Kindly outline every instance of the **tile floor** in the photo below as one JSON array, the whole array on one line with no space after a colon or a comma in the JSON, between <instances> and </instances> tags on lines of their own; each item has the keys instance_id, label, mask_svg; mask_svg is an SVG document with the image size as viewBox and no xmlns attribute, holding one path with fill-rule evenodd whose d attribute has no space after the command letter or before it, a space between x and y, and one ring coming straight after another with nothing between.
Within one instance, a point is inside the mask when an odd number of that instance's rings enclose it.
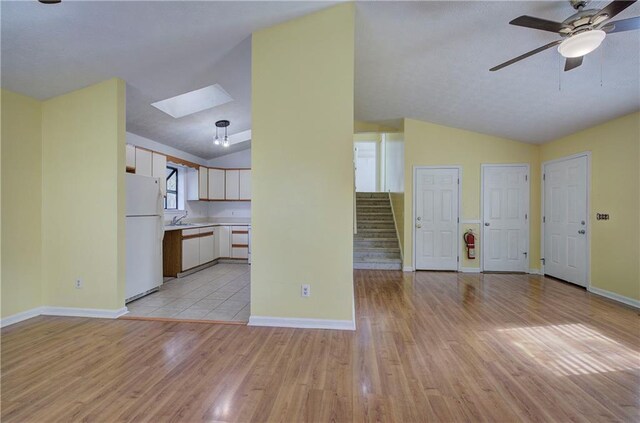
<instances>
[{"instance_id":1,"label":"tile floor","mask_svg":"<svg viewBox=\"0 0 640 423\"><path fill-rule=\"evenodd\" d=\"M159 317L207 320L238 321L248 321L250 312L249 306L250 296L250 266L246 264L221 263L182 278L171 279L163 284L159 291L127 304L130 316Z\"/></svg>"}]
</instances>

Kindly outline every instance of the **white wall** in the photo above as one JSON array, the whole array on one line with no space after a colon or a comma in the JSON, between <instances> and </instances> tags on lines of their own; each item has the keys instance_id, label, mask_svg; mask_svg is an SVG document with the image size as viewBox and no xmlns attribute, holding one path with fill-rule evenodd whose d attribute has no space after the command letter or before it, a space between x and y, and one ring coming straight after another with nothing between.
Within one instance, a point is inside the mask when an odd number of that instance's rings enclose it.
<instances>
[{"instance_id":1,"label":"white wall","mask_svg":"<svg viewBox=\"0 0 640 423\"><path fill-rule=\"evenodd\" d=\"M384 134L385 146L385 155L384 159L385 163L385 191L390 192L404 192L404 138L402 133L390 133L388 134Z\"/></svg>"},{"instance_id":2,"label":"white wall","mask_svg":"<svg viewBox=\"0 0 640 423\"><path fill-rule=\"evenodd\" d=\"M212 159L207 162L208 166L212 167L235 168L251 168L251 149L247 149L238 152L223 156Z\"/></svg>"}]
</instances>

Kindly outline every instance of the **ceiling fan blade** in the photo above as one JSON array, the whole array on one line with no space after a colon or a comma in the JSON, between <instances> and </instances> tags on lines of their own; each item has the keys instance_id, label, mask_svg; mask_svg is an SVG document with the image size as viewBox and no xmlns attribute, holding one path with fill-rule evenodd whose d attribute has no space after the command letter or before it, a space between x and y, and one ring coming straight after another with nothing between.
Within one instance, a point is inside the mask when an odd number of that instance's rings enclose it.
<instances>
[{"instance_id":1,"label":"ceiling fan blade","mask_svg":"<svg viewBox=\"0 0 640 423\"><path fill-rule=\"evenodd\" d=\"M566 27L563 23L552 21L547 20L539 18L523 15L508 22L513 25L531 28L546 31L557 33L562 29Z\"/></svg>"},{"instance_id":2,"label":"ceiling fan blade","mask_svg":"<svg viewBox=\"0 0 640 423\"><path fill-rule=\"evenodd\" d=\"M548 44L526 53L508 61L501 64L490 69L490 71L496 71L531 56L543 51L560 44L563 40L557 40Z\"/></svg>"},{"instance_id":3,"label":"ceiling fan blade","mask_svg":"<svg viewBox=\"0 0 640 423\"><path fill-rule=\"evenodd\" d=\"M620 32L640 29L640 16L616 21L607 23L604 27L600 28L608 33L615 33Z\"/></svg>"},{"instance_id":4,"label":"ceiling fan blade","mask_svg":"<svg viewBox=\"0 0 640 423\"><path fill-rule=\"evenodd\" d=\"M609 20L627 8L638 0L615 0L605 7L592 18L592 22L595 17L605 15L609 16L608 17Z\"/></svg>"},{"instance_id":5,"label":"ceiling fan blade","mask_svg":"<svg viewBox=\"0 0 640 423\"><path fill-rule=\"evenodd\" d=\"M565 63L564 72L569 71L578 67L582 64L584 56L578 56L580 57L568 58L566 59Z\"/></svg>"}]
</instances>

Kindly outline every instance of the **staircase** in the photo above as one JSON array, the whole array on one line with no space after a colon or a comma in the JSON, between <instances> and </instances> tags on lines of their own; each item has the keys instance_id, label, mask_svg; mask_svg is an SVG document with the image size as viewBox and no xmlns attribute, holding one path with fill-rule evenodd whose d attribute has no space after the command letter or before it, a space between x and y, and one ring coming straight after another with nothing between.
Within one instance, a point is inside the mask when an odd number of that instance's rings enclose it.
<instances>
[{"instance_id":1,"label":"staircase","mask_svg":"<svg viewBox=\"0 0 640 423\"><path fill-rule=\"evenodd\" d=\"M357 234L354 235L354 269L402 270L402 263L398 240L389 197L387 193L356 193Z\"/></svg>"}]
</instances>

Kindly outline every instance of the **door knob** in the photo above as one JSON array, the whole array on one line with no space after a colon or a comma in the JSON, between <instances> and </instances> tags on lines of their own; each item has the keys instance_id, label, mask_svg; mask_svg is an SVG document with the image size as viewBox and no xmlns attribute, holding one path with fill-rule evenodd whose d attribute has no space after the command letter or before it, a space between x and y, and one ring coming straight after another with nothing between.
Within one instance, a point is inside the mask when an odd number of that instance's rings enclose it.
<instances>
[{"instance_id":1,"label":"door knob","mask_svg":"<svg viewBox=\"0 0 640 423\"><path fill-rule=\"evenodd\" d=\"M484 225L486 226L490 226L490 223L489 222L485 222Z\"/></svg>"},{"instance_id":2,"label":"door knob","mask_svg":"<svg viewBox=\"0 0 640 423\"><path fill-rule=\"evenodd\" d=\"M584 229L583 230L579 230L578 233L581 234L585 234L586 232Z\"/></svg>"},{"instance_id":3,"label":"door knob","mask_svg":"<svg viewBox=\"0 0 640 423\"><path fill-rule=\"evenodd\" d=\"M420 221L421 219L421 217L417 217L417 220Z\"/></svg>"},{"instance_id":4,"label":"door knob","mask_svg":"<svg viewBox=\"0 0 640 423\"><path fill-rule=\"evenodd\" d=\"M416 226L416 228L420 228L423 226L419 223L417 223Z\"/></svg>"}]
</instances>

